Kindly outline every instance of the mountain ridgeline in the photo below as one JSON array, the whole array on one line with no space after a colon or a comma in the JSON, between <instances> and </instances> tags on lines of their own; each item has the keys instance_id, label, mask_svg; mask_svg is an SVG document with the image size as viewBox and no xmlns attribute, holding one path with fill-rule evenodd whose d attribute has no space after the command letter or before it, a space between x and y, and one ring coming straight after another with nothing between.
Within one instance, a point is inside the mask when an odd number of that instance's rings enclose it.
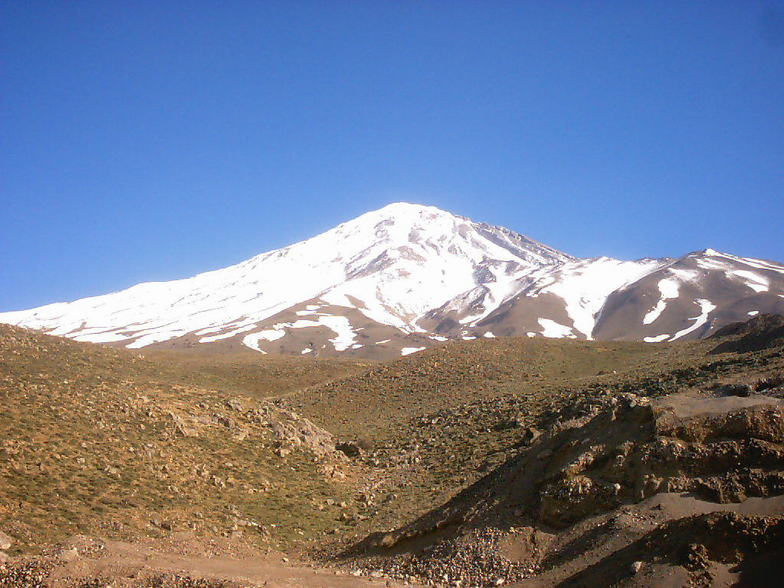
<instances>
[{"instance_id":1,"label":"mountain ridgeline","mask_svg":"<svg viewBox=\"0 0 784 588\"><path fill-rule=\"evenodd\" d=\"M603 257L582 260L502 227L486 225L428 206L397 203L363 215L311 239L259 255L236 265L181 280L139 284L124 291L21 311L0 313L0 321L86 342L97 342L132 348L199 348L213 350L251 349L263 353L388 359L422 350L447 340L515 336L659 342L703 338L731 323L761 314L784 314L784 264L736 256L708 249L675 258L624 261Z\"/></svg>"}]
</instances>

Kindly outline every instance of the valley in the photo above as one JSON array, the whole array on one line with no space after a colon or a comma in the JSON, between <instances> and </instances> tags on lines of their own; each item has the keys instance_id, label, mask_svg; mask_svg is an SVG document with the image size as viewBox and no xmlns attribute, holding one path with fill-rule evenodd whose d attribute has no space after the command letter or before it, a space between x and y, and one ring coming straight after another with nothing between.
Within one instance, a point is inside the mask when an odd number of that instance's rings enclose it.
<instances>
[{"instance_id":1,"label":"valley","mask_svg":"<svg viewBox=\"0 0 784 588\"><path fill-rule=\"evenodd\" d=\"M713 338L672 343L600 342L522 337L455 341L390 362L264 355L248 352L125 350L49 336L10 326L0 326L0 357L3 445L0 529L11 540L3 578L37 568L57 586L80 586L104 577L128 586L361 585L384 580L392 585L649 585L662 574L698 585L716 585L764 573L782 530L782 399L784 392L784 318L764 314ZM122 569L119 554L133 552L136 563ZM677 545L659 537L669 533L684 539ZM303 561L299 581L290 566ZM239 562L211 568L205 561ZM237 573L255 565L255 576Z\"/></svg>"},{"instance_id":2,"label":"valley","mask_svg":"<svg viewBox=\"0 0 784 588\"><path fill-rule=\"evenodd\" d=\"M784 2L461 2L385 1L137 2L1 1L0 280L0 588L780 588L784 581Z\"/></svg>"}]
</instances>

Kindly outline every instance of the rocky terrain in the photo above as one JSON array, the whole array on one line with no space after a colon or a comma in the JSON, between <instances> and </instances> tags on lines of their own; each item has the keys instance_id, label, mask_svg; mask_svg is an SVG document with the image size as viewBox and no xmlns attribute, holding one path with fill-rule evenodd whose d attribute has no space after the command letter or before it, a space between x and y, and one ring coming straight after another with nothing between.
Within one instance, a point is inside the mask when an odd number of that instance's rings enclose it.
<instances>
[{"instance_id":1,"label":"rocky terrain","mask_svg":"<svg viewBox=\"0 0 784 588\"><path fill-rule=\"evenodd\" d=\"M2 464L0 468L0 528L14 539L9 554L37 551L39 547L75 534L110 534L113 538L161 537L176 532L221 538L245 539L269 547L297 544L306 536L331 529L353 487L349 482L356 474L330 433L273 402L193 384L193 374L180 375L179 370L161 371L158 364L129 353L41 335L5 326L0 333ZM210 372L198 378L209 382L215 374ZM327 502L334 506L317 510Z\"/></svg>"},{"instance_id":2,"label":"rocky terrain","mask_svg":"<svg viewBox=\"0 0 784 588\"><path fill-rule=\"evenodd\" d=\"M686 393L652 399L629 394L584 407L585 414L553 425L542 431L527 429L530 440L516 455L438 509L395 531L371 535L360 547L368 552L373 568L382 565L394 575L427 575L447 583L477 586L535 578L542 585L606 585L621 582L633 574L638 585L646 585L657 577L679 575L695 584L713 581L712 565L730 567L780 548L784 534L784 446L784 401L758 393L747 397Z\"/></svg>"},{"instance_id":3,"label":"rocky terrain","mask_svg":"<svg viewBox=\"0 0 784 588\"><path fill-rule=\"evenodd\" d=\"M71 341L13 327L0 327L0 377L2 449L0 468L0 586L363 586L368 585L519 586L774 586L780 576L784 533L784 317L761 315L700 340L656 344L511 338L453 342L385 364L227 352L223 354L136 352Z\"/></svg>"},{"instance_id":4,"label":"rocky terrain","mask_svg":"<svg viewBox=\"0 0 784 588\"><path fill-rule=\"evenodd\" d=\"M706 351L715 361L689 360L690 365L666 372L585 387L576 394L551 394L550 402L537 405L518 395L444 411L421 420L438 423L454 448L454 425L467 419L475 432L483 420L491 436L507 436L502 458L474 481L467 475L461 490L440 506L389 530L373 532L343 552L342 557L373 570L380 567L397 578L424 577L446 586L549 585L776 586L784 525L784 360L778 331L784 323L782 317L761 317L712 340ZM753 354L716 356L717 347L751 334L766 348ZM430 447L419 452L441 454L440 442L427 432L416 441ZM466 472L465 462L456 462L457 469Z\"/></svg>"}]
</instances>

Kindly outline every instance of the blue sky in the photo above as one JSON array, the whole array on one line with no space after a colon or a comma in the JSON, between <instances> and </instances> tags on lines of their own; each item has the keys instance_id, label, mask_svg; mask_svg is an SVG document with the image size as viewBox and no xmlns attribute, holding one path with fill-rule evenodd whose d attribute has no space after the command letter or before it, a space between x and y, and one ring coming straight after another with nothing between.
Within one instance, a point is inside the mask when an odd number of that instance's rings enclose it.
<instances>
[{"instance_id":1,"label":"blue sky","mask_svg":"<svg viewBox=\"0 0 784 588\"><path fill-rule=\"evenodd\" d=\"M224 266L313 235L367 211L401 200L430 204L483 221L506 226L575 255L629 258L679 255L706 247L784 262L784 1L533 2L291 1L281 2L2 2L0 12L0 310L12 310L113 291L144 281L173 279Z\"/></svg>"}]
</instances>

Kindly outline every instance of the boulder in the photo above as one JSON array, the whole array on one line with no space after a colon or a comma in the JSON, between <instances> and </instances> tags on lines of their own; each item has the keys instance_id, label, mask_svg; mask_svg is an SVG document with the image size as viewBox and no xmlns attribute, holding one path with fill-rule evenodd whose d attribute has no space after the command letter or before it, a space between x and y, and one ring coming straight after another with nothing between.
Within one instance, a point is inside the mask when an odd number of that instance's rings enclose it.
<instances>
[{"instance_id":1,"label":"boulder","mask_svg":"<svg viewBox=\"0 0 784 588\"><path fill-rule=\"evenodd\" d=\"M13 539L2 531L0 531L0 550L6 550L10 548L13 543Z\"/></svg>"},{"instance_id":2,"label":"boulder","mask_svg":"<svg viewBox=\"0 0 784 588\"><path fill-rule=\"evenodd\" d=\"M351 441L347 441L336 444L335 448L350 458L355 458L361 456L362 450L359 445L355 442Z\"/></svg>"}]
</instances>

